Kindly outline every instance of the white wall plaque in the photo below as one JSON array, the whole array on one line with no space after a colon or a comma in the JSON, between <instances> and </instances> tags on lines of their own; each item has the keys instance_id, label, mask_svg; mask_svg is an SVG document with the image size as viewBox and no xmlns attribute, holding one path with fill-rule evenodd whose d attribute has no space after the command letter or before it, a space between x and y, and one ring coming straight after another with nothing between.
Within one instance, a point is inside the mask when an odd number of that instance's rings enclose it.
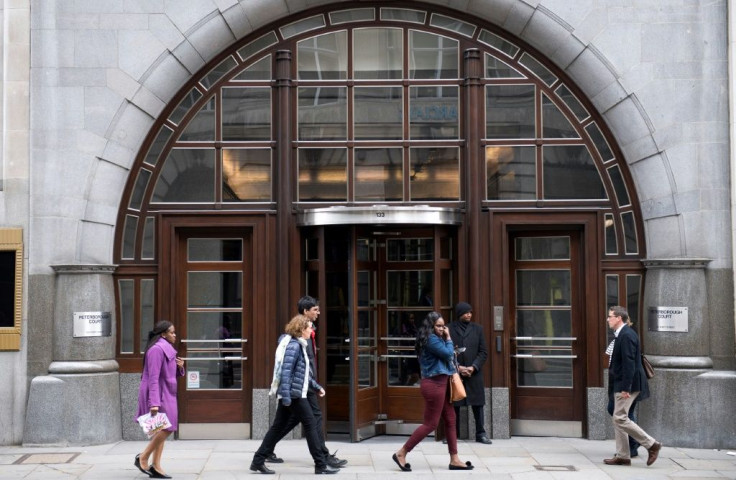
<instances>
[{"instance_id":1,"label":"white wall plaque","mask_svg":"<svg viewBox=\"0 0 736 480\"><path fill-rule=\"evenodd\" d=\"M94 337L111 336L112 318L111 312L73 312L73 337Z\"/></svg>"},{"instance_id":2,"label":"white wall plaque","mask_svg":"<svg viewBox=\"0 0 736 480\"><path fill-rule=\"evenodd\" d=\"M649 307L648 312L648 331L671 332L688 332L688 307L676 307L658 306L656 307Z\"/></svg>"}]
</instances>

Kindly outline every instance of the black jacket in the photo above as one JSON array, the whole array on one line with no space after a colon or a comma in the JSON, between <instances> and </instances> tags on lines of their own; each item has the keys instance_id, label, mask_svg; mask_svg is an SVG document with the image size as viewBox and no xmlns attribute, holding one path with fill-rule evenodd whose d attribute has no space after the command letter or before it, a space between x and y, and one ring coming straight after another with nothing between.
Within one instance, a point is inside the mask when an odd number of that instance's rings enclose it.
<instances>
[{"instance_id":1,"label":"black jacket","mask_svg":"<svg viewBox=\"0 0 736 480\"><path fill-rule=\"evenodd\" d=\"M458 348L463 347L467 348L464 352L458 355L458 364L461 366L475 366L475 372L469 377L461 376L466 390L467 396L465 399L454 403L455 406L472 405L485 405L485 395L482 368L488 357L488 353L485 342L483 329L479 324L472 322L467 323L463 333L462 330L461 320L456 320L449 324L449 331L454 344Z\"/></svg>"},{"instance_id":2,"label":"black jacket","mask_svg":"<svg viewBox=\"0 0 736 480\"><path fill-rule=\"evenodd\" d=\"M611 359L611 364L609 368L609 393L616 393L624 391L631 393L634 392L641 392L637 400L642 400L649 397L649 391L648 382L645 375L641 361L641 350L638 336L633 329L626 325L621 330L615 341Z\"/></svg>"}]
</instances>

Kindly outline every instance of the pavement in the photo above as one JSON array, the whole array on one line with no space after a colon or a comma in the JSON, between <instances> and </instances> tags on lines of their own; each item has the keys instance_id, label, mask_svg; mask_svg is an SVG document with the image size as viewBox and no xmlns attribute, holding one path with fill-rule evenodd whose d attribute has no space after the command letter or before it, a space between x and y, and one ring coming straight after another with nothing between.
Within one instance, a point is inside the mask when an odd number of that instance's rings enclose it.
<instances>
[{"instance_id":1,"label":"pavement","mask_svg":"<svg viewBox=\"0 0 736 480\"><path fill-rule=\"evenodd\" d=\"M392 479L464 479L469 478L531 480L542 479L581 479L588 480L611 479L736 479L736 455L735 451L668 447L665 442L657 461L650 467L646 466L646 450L641 448L639 457L632 460L632 466L607 466L602 459L612 457L615 448L613 440L599 441L567 438L515 437L503 440L495 439L491 446L469 441L459 441L459 455L463 461L471 461L476 468L471 471L449 471L447 446L430 438L424 440L407 457L413 472L401 472L390 457L405 442L407 437L397 436L378 436L355 444L341 438L329 437L327 444L331 450L338 450L337 456L349 460L348 465L332 478L345 480ZM148 478L133 466L134 455L144 449L145 441L121 441L113 444L78 447L50 447L0 446L0 479L44 479L142 480ZM168 440L163 454L162 468L176 480L205 479L209 480L256 479L260 474L249 471L252 455L260 444L260 440ZM298 479L313 476L313 466L305 440L284 440L277 445L276 453L286 461L281 464L268 464L277 474L263 479Z\"/></svg>"}]
</instances>

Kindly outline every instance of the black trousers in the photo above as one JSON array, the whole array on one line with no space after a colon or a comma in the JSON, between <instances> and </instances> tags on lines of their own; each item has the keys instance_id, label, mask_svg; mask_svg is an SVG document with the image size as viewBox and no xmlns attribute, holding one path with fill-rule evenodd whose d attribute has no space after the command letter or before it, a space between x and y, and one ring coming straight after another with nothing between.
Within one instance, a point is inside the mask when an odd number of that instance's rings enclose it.
<instances>
[{"instance_id":1,"label":"black trousers","mask_svg":"<svg viewBox=\"0 0 736 480\"><path fill-rule=\"evenodd\" d=\"M484 427L484 413L482 405L473 405L472 409L474 417L476 430L476 439L480 437L486 433ZM456 419L456 430L459 437L460 429L460 420L459 422L460 414L460 408L462 407L455 406Z\"/></svg>"},{"instance_id":2,"label":"black trousers","mask_svg":"<svg viewBox=\"0 0 736 480\"><path fill-rule=\"evenodd\" d=\"M317 424L311 405L307 398L296 398L291 400L291 405L286 407L280 399L277 409L275 419L259 448L254 455L252 463L256 465L263 465L266 459L274 450L276 443L282 438L299 422L303 425L309 450L316 467L323 468L326 464L325 454L322 449L323 442L318 433ZM297 423L291 426L292 417L297 418Z\"/></svg>"}]
</instances>

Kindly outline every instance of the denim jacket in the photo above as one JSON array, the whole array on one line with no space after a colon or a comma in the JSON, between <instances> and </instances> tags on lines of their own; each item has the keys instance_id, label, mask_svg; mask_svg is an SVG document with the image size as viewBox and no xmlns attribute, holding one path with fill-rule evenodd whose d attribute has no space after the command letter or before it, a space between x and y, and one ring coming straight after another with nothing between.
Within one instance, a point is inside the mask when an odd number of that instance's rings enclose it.
<instances>
[{"instance_id":1,"label":"denim jacket","mask_svg":"<svg viewBox=\"0 0 736 480\"><path fill-rule=\"evenodd\" d=\"M433 333L429 337L426 345L422 351L420 359L421 377L427 378L442 374L450 375L456 372L453 361L454 351L454 346L451 339L443 340Z\"/></svg>"}]
</instances>

